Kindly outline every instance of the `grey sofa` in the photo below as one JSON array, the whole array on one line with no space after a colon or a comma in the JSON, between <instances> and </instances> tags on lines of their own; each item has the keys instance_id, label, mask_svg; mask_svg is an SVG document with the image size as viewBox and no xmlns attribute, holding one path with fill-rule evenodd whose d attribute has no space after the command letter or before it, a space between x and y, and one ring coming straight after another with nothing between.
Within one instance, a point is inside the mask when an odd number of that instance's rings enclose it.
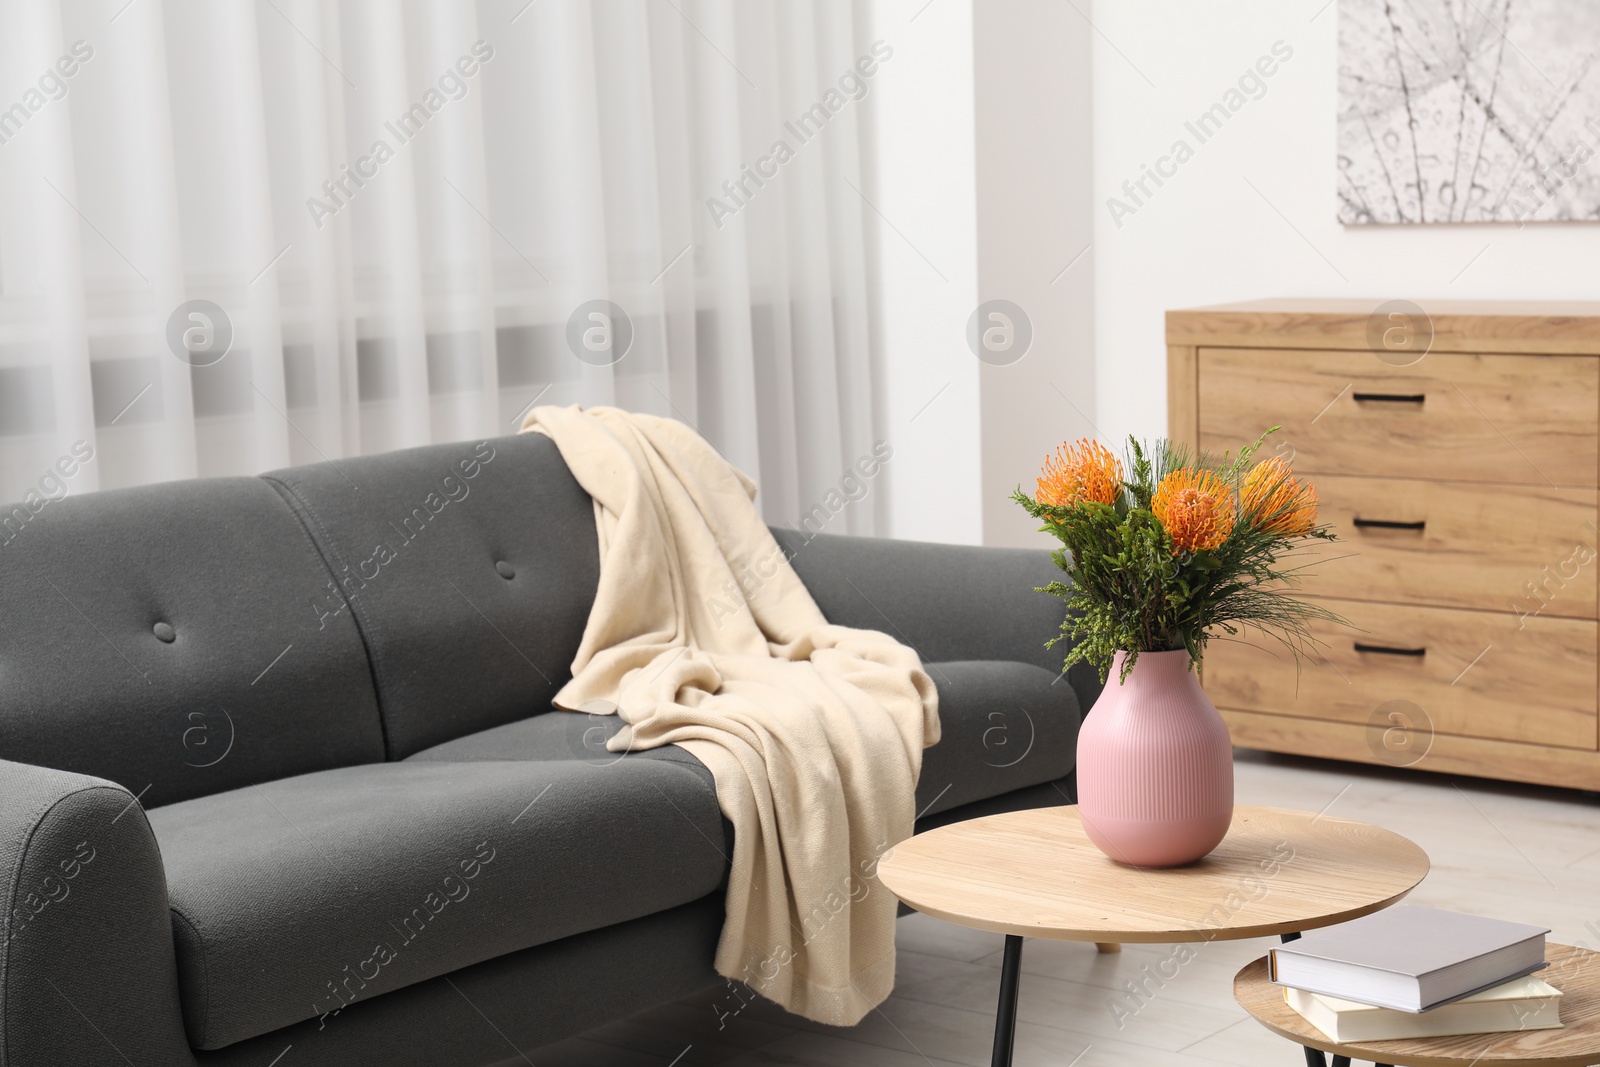
<instances>
[{"instance_id":1,"label":"grey sofa","mask_svg":"<svg viewBox=\"0 0 1600 1067\"><path fill-rule=\"evenodd\" d=\"M548 711L579 641L599 574L591 505L548 440L531 435L324 463L261 476L179 482L50 502L0 536L0 1067L487 1065L711 985L731 838L705 767L677 747L617 756L603 747L615 720ZM1060 621L1059 602L1031 591L1054 576L1048 555L777 531L794 565L830 621L889 632L919 650L940 691L944 740L925 755L919 828L1001 809L1069 802L1075 731L1098 688L1092 675L1057 676L1058 654L1041 646Z\"/></svg>"}]
</instances>

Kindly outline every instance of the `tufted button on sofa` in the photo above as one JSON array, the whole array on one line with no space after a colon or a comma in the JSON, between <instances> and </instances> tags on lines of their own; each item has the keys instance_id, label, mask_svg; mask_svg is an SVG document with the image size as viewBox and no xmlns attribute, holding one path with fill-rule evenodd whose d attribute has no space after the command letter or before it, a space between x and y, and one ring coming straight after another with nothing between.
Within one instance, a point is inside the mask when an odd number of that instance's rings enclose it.
<instances>
[{"instance_id":1,"label":"tufted button on sofa","mask_svg":"<svg viewBox=\"0 0 1600 1067\"><path fill-rule=\"evenodd\" d=\"M186 481L63 499L0 548L0 1047L0 1065L267 1065L292 1047L293 1065L484 1066L710 985L732 840L707 769L681 748L609 753L615 717L550 711L580 639L599 577L592 506L547 438L531 435L322 463L254 477ZM1091 675L1060 676L1041 642L1060 624L1059 602L1032 592L1054 576L1047 553L855 539L773 531L830 621L885 630L919 649L940 692L944 740L928 752L918 798L924 826L1008 808L1070 802L1075 730L1098 689Z\"/></svg>"}]
</instances>

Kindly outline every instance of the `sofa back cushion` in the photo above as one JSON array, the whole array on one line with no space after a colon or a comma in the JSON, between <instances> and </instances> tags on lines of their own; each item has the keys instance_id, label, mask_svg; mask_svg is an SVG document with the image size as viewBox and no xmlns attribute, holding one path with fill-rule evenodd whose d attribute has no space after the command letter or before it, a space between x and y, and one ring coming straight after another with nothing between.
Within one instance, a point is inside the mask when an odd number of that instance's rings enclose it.
<instances>
[{"instance_id":1,"label":"sofa back cushion","mask_svg":"<svg viewBox=\"0 0 1600 1067\"><path fill-rule=\"evenodd\" d=\"M383 723L388 758L397 759L454 738L550 710L550 699L567 679L598 585L599 561L592 501L573 478L553 443L542 435L531 434L471 443L440 445L288 469L263 475L297 511L336 579L313 610L330 625L353 617L367 645Z\"/></svg>"},{"instance_id":2,"label":"sofa back cushion","mask_svg":"<svg viewBox=\"0 0 1600 1067\"><path fill-rule=\"evenodd\" d=\"M177 482L34 503L27 520L0 532L0 757L105 778L127 787L150 807L291 775L384 758L377 704L358 631L347 617L322 622L307 607L325 591L330 576L299 522L273 489L254 477Z\"/></svg>"}]
</instances>

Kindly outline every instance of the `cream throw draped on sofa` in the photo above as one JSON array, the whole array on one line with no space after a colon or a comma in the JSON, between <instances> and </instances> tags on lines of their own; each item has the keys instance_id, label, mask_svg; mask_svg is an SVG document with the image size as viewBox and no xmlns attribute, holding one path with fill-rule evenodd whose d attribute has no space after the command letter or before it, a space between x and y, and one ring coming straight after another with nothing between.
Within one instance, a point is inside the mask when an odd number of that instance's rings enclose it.
<instances>
[{"instance_id":1,"label":"cream throw draped on sofa","mask_svg":"<svg viewBox=\"0 0 1600 1067\"><path fill-rule=\"evenodd\" d=\"M672 420L609 408L539 407L522 424L553 439L580 485L594 498L601 566L598 591L568 682L554 702L566 710L615 706L625 725L609 744L614 752L677 743L702 761L714 776L720 805L736 832L725 921L715 961L720 974L743 982L797 1014L828 1024L853 1025L887 996L893 987L895 899L875 880L878 858L913 831L915 789L924 748L940 738L936 691L915 652L884 634L828 624L752 505L756 487L689 427Z\"/></svg>"}]
</instances>

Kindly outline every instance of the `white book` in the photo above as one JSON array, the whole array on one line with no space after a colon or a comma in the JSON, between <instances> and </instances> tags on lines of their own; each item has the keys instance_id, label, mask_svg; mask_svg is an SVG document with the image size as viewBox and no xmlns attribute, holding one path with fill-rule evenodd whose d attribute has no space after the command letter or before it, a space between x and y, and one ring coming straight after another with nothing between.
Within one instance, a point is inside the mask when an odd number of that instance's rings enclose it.
<instances>
[{"instance_id":1,"label":"white book","mask_svg":"<svg viewBox=\"0 0 1600 1067\"><path fill-rule=\"evenodd\" d=\"M1308 933L1298 940L1271 949L1268 954L1269 978L1279 985L1403 1011L1419 1012L1531 973L1545 965L1545 928L1406 904Z\"/></svg>"},{"instance_id":2,"label":"white book","mask_svg":"<svg viewBox=\"0 0 1600 1067\"><path fill-rule=\"evenodd\" d=\"M1559 1028L1560 991L1535 976L1524 976L1419 1014L1389 1009L1298 989L1284 988L1287 1004L1333 1042L1350 1043L1406 1038L1421 1038Z\"/></svg>"}]
</instances>

